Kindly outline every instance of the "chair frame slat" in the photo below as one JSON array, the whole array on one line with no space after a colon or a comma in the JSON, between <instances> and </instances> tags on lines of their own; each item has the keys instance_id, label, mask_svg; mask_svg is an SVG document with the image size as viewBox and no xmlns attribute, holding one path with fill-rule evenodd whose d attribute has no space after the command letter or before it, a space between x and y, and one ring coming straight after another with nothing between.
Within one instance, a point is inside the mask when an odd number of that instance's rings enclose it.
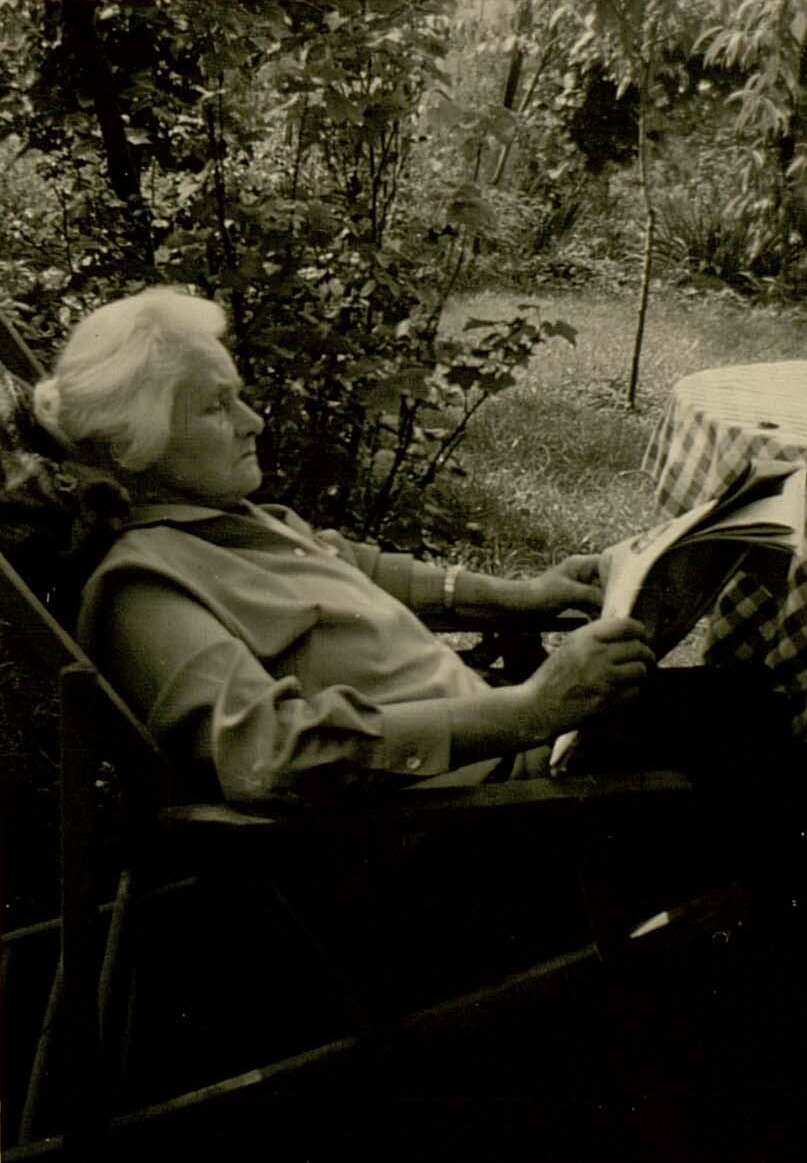
<instances>
[{"instance_id":1,"label":"chair frame slat","mask_svg":"<svg viewBox=\"0 0 807 1163\"><path fill-rule=\"evenodd\" d=\"M45 370L7 315L0 311L0 362L21 379L31 385L45 376Z\"/></svg>"}]
</instances>

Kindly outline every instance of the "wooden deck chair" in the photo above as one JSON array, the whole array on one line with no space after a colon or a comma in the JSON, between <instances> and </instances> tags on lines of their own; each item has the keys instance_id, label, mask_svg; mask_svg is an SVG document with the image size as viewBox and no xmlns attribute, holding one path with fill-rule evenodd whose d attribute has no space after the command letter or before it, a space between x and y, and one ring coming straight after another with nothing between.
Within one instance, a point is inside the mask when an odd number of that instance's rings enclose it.
<instances>
[{"instance_id":1,"label":"wooden deck chair","mask_svg":"<svg viewBox=\"0 0 807 1163\"><path fill-rule=\"evenodd\" d=\"M203 1136L211 1126L236 1128L259 1096L266 1102L358 1066L382 1079L392 1059L422 1072L444 1038L458 1060L489 1023L517 1010L518 1018L562 994L579 998L581 983L597 975L603 962L629 948L628 917L601 882L588 940L513 972L414 1009L375 1016L355 990L349 973L273 874L300 838L380 836L383 844L430 829L464 829L495 816L516 828L531 826L548 835L613 837L614 822L628 815L641 826L647 812L691 797L692 785L682 772L664 770L421 793L404 793L384 802L325 813L235 810L222 803L176 806L166 800L173 772L146 730L7 558L0 555L0 617L12 622L60 679L62 864L61 916L5 934L1 945L4 970L23 945L59 935L58 959L36 1046L27 1054L28 1089L16 1109L4 1107L5 1158L125 1159L175 1140L187 1146L192 1131ZM170 902L178 912L224 859L240 858L259 856L262 883L287 927L308 950L343 1011L326 1038L248 1064L221 1077L212 1076L182 1093L131 1099L118 1082L133 1022L130 944L146 909ZM96 784L110 763L120 789L117 887L108 899L99 883ZM30 382L41 370L15 330L5 321L0 324L0 356L6 366ZM155 880L150 871L161 837L167 837L171 876ZM60 1100L60 1122L54 1126L43 1109L55 1088Z\"/></svg>"}]
</instances>

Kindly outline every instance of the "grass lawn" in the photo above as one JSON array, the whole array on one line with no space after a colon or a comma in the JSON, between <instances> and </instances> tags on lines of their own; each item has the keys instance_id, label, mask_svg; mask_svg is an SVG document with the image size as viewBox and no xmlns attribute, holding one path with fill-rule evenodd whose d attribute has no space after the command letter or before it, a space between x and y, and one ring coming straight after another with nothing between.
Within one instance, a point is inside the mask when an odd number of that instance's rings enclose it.
<instances>
[{"instance_id":1,"label":"grass lawn","mask_svg":"<svg viewBox=\"0 0 807 1163\"><path fill-rule=\"evenodd\" d=\"M639 470L644 449L673 384L683 375L715 365L807 358L807 310L752 308L729 297L693 298L662 288L650 300L635 412L628 412L624 404L635 331L636 297L600 291L522 295L487 292L455 300L445 318L446 330L460 329L466 317L505 318L517 313L519 304L535 300L544 319L563 319L579 330L575 348L558 338L541 347L516 386L486 403L475 419L463 452L468 476L456 492L459 538L467 521L480 527L475 536L457 546L457 557L479 567L506 573L528 572L576 551L596 551L655 521L652 482Z\"/></svg>"}]
</instances>

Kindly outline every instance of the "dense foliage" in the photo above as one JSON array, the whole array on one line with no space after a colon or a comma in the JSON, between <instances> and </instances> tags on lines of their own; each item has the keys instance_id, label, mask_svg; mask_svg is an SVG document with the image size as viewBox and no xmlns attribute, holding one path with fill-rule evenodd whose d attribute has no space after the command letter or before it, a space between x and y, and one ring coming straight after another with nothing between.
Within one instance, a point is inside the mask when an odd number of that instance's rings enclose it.
<instances>
[{"instance_id":1,"label":"dense foliage","mask_svg":"<svg viewBox=\"0 0 807 1163\"><path fill-rule=\"evenodd\" d=\"M340 0L333 4L181 2L105 6L68 0L60 5L16 5L12 22L33 66L30 74L8 80L3 111L6 131L37 151L42 205L24 206L7 226L12 284L31 342L42 344L98 299L157 280L188 284L227 300L233 320L233 342L248 381L268 420L263 445L267 492L337 524L419 545L440 508L436 487L443 470L451 469L467 422L485 399L513 382L512 369L526 362L537 344L565 329L528 315L451 340L437 334L443 304L493 217L475 182L462 175L436 175L434 203L422 209L415 238L403 204L416 193L409 171L414 145L424 138L423 103L439 98L449 26L445 0ZM31 241L41 246L32 263Z\"/></svg>"},{"instance_id":2,"label":"dense foliage","mask_svg":"<svg viewBox=\"0 0 807 1163\"><path fill-rule=\"evenodd\" d=\"M440 326L444 304L456 289L504 278L532 291L538 279L637 281L643 232L646 280L654 268L771 294L799 291L803 275L806 23L799 2L639 0L367 0L142 0L136 4L82 0L7 0L0 12L5 51L0 70L0 289L46 363L74 318L104 299L158 280L190 285L226 301L233 321L233 343L251 389L268 419L263 449L267 493L363 534L423 547L450 519L440 493L448 475L462 471L457 455L468 421L491 395L507 387L543 341L572 332L526 308L512 321L449 337Z\"/></svg>"}]
</instances>

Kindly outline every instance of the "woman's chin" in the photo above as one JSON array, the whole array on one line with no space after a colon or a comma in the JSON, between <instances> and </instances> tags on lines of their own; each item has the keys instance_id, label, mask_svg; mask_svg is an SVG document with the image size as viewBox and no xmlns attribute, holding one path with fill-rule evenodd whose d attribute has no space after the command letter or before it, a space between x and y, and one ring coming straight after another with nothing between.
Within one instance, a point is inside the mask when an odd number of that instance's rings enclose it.
<instances>
[{"instance_id":1,"label":"woman's chin","mask_svg":"<svg viewBox=\"0 0 807 1163\"><path fill-rule=\"evenodd\" d=\"M252 470L246 474L246 486L243 491L242 497L248 496L260 488L264 476L256 459L252 465L247 460L246 465Z\"/></svg>"}]
</instances>

